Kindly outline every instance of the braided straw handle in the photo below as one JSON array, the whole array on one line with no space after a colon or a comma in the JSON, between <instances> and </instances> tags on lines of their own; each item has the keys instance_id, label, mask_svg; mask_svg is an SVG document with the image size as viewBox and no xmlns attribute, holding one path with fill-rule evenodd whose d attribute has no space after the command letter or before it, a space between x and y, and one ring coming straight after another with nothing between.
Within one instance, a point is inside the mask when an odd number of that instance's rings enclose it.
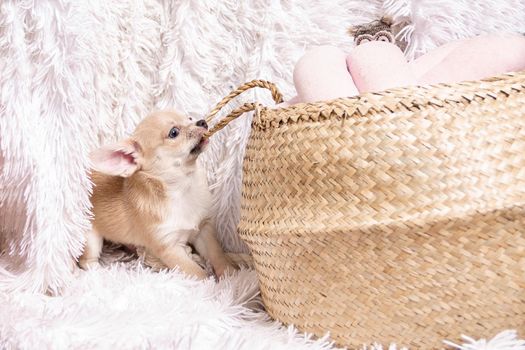
<instances>
[{"instance_id":1,"label":"braided straw handle","mask_svg":"<svg viewBox=\"0 0 525 350\"><path fill-rule=\"evenodd\" d=\"M209 123L211 123L213 117L227 104L234 98L246 91L256 87L265 88L271 91L273 100L277 103L283 102L283 97L274 83L263 80L254 80L240 86L222 99L208 115L205 120ZM207 139L226 126L232 121L236 119L243 114L256 109L259 104L255 103L245 103L245 104L237 108L220 121L204 135Z\"/></svg>"}]
</instances>

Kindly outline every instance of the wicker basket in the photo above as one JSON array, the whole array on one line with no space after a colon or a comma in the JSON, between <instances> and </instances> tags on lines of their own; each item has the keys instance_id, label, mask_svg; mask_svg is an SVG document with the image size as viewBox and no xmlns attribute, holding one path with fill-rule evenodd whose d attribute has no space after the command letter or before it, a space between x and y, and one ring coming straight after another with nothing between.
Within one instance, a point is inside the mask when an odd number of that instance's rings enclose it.
<instances>
[{"instance_id":1,"label":"wicker basket","mask_svg":"<svg viewBox=\"0 0 525 350\"><path fill-rule=\"evenodd\" d=\"M275 318L321 336L329 332L336 343L353 348L374 341L427 349L443 347L442 339L457 341L461 333L483 338L508 327L525 335L525 74L516 73L476 82L396 89L326 102L297 105L282 109L263 108L255 104L246 104L221 121L210 133L215 132L246 111L256 109L244 162L240 233L252 251L267 311ZM241 87L224 99L210 115L210 119L231 99L248 88L258 86L270 89L277 103L282 99L273 85L263 81L255 81Z\"/></svg>"}]
</instances>

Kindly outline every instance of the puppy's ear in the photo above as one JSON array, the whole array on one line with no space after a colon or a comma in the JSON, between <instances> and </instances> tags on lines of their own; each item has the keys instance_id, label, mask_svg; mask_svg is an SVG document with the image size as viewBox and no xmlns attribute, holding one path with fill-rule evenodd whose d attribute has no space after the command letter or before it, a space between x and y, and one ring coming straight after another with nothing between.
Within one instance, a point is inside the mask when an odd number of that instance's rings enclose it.
<instances>
[{"instance_id":1,"label":"puppy's ear","mask_svg":"<svg viewBox=\"0 0 525 350\"><path fill-rule=\"evenodd\" d=\"M140 169L140 161L142 154L142 150L139 144L131 138L118 143L102 147L94 151L90 155L91 164L94 171L95 170L110 175L128 177Z\"/></svg>"}]
</instances>

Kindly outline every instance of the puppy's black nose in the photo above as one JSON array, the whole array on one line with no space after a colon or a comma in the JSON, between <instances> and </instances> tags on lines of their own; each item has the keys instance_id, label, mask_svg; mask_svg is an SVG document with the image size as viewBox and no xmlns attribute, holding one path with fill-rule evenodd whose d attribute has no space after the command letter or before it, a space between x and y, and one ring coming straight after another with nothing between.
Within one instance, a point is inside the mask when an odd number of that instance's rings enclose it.
<instances>
[{"instance_id":1,"label":"puppy's black nose","mask_svg":"<svg viewBox=\"0 0 525 350\"><path fill-rule=\"evenodd\" d=\"M196 126L206 128L204 129L208 129L208 126L205 120L203 119L204 120L200 120L196 122Z\"/></svg>"}]
</instances>

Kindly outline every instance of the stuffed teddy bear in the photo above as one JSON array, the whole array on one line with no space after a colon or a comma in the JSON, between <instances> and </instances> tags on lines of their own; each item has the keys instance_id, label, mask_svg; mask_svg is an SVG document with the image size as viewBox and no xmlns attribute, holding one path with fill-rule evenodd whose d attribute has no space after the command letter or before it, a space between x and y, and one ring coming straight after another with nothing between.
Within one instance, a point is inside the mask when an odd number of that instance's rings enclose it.
<instances>
[{"instance_id":1,"label":"stuffed teddy bear","mask_svg":"<svg viewBox=\"0 0 525 350\"><path fill-rule=\"evenodd\" d=\"M319 101L354 96L364 92L375 92L396 87L442 83L450 83L468 80L476 80L508 72L525 70L525 35L496 35L480 36L469 39L452 42L431 51L410 62L406 60L400 48L391 42L379 41L369 41L356 47L348 54L335 47L329 46L316 47L307 52L297 63L293 75L297 96L279 105L283 107L297 103Z\"/></svg>"}]
</instances>

